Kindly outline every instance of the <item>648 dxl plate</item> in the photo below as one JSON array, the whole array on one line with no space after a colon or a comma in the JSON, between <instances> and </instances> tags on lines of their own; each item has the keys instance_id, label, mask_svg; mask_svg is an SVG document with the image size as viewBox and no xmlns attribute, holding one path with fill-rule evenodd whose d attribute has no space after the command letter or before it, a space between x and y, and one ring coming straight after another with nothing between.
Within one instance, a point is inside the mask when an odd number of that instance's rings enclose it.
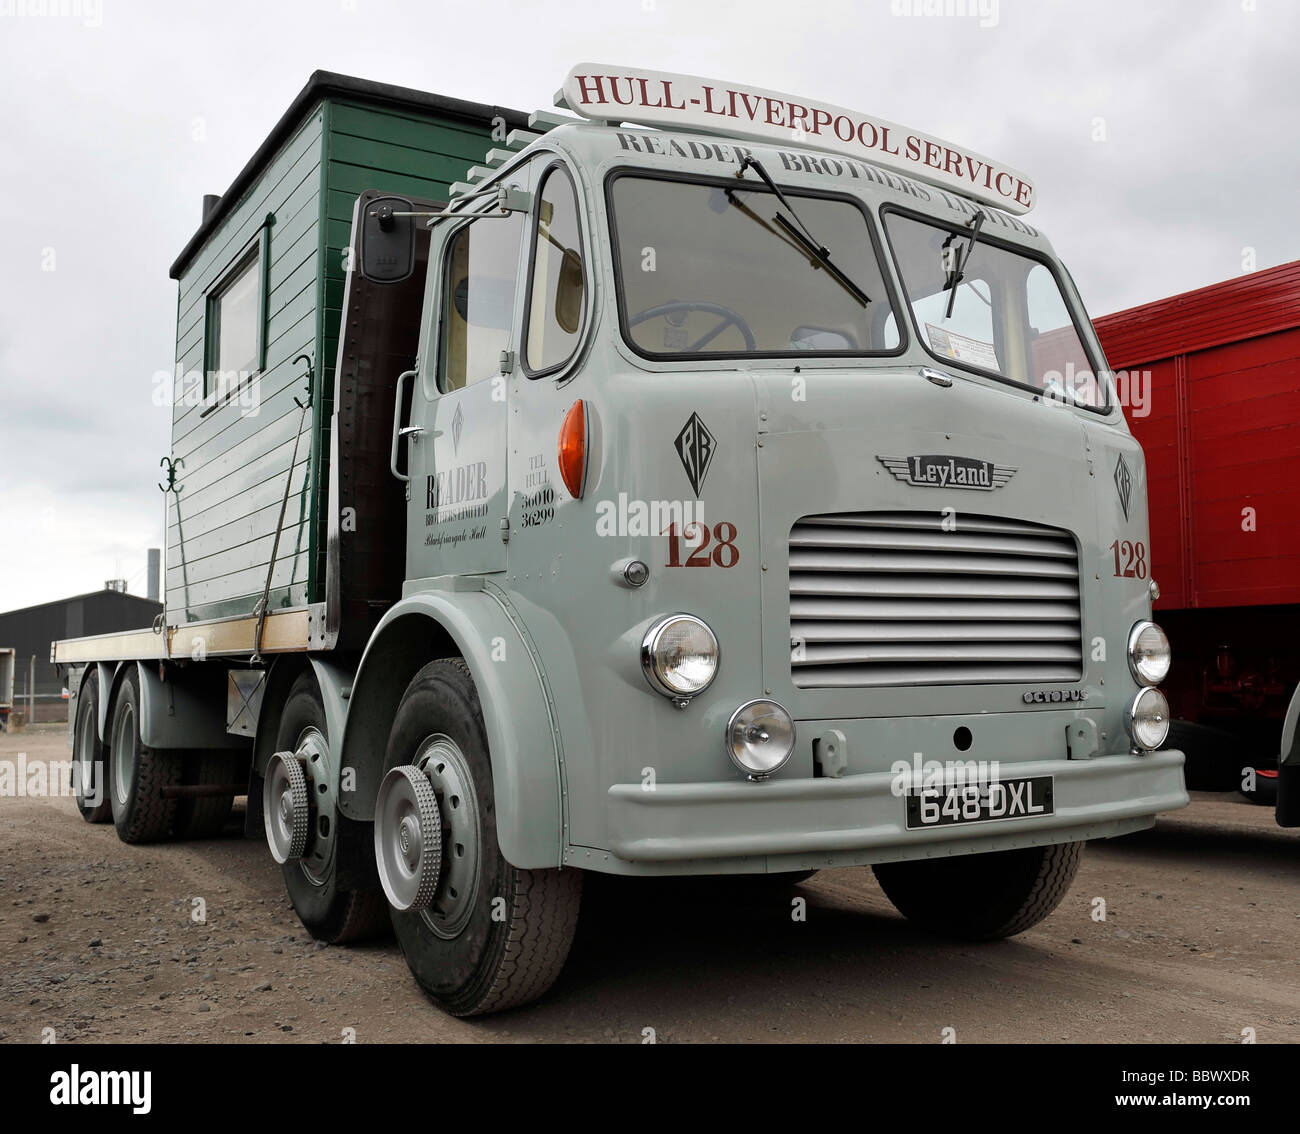
<instances>
[{"instance_id":1,"label":"648 dxl plate","mask_svg":"<svg viewBox=\"0 0 1300 1134\"><path fill-rule=\"evenodd\" d=\"M1015 819L1054 814L1053 776L1039 776L976 783L940 785L911 791L905 796L907 829L918 829Z\"/></svg>"}]
</instances>

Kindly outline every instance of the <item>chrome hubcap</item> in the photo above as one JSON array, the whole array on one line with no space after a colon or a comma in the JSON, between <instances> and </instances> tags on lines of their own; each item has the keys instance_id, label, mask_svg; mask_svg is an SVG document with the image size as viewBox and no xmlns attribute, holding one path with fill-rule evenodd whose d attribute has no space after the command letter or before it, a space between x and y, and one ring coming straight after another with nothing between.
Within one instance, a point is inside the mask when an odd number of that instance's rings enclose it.
<instances>
[{"instance_id":1,"label":"chrome hubcap","mask_svg":"<svg viewBox=\"0 0 1300 1134\"><path fill-rule=\"evenodd\" d=\"M377 798L374 831L376 862L382 886L391 905L401 911L421 911L427 909L437 890L442 869L442 828L438 802L432 786L422 770L411 764L390 769L382 781Z\"/></svg>"},{"instance_id":2,"label":"chrome hubcap","mask_svg":"<svg viewBox=\"0 0 1300 1134\"><path fill-rule=\"evenodd\" d=\"M121 807L125 807L130 797L133 778L133 755L136 742L136 730L133 707L128 703L123 705L117 716L111 757L115 802Z\"/></svg>"},{"instance_id":3,"label":"chrome hubcap","mask_svg":"<svg viewBox=\"0 0 1300 1134\"><path fill-rule=\"evenodd\" d=\"M273 857L281 864L301 859L306 851L310 832L311 815L308 782L303 766L304 762L298 753L280 752L273 755L268 765L263 787L263 806L266 837Z\"/></svg>"},{"instance_id":4,"label":"chrome hubcap","mask_svg":"<svg viewBox=\"0 0 1300 1134\"><path fill-rule=\"evenodd\" d=\"M422 744L413 763L422 770L433 788L441 811L442 875L434 899L420 916L436 935L448 939L456 937L464 928L474 910L479 888L481 845L481 822L473 787L473 778L467 759L454 741L443 734L434 734Z\"/></svg>"}]
</instances>

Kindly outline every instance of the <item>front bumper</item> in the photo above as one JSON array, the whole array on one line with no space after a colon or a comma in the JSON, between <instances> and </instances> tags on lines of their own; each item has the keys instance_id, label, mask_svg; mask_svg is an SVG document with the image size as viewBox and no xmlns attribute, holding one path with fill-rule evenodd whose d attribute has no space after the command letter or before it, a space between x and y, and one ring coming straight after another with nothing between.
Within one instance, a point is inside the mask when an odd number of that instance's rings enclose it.
<instances>
[{"instance_id":1,"label":"front bumper","mask_svg":"<svg viewBox=\"0 0 1300 1134\"><path fill-rule=\"evenodd\" d=\"M877 863L1111 837L1151 826L1157 813L1187 806L1182 752L1169 750L1142 756L1116 755L1083 760L1036 760L1004 765L1004 777L1054 776L1055 814L918 830L905 828L905 801L894 792L894 777L885 771L830 778L775 779L763 782L661 783L646 791L640 783L612 785L607 800L611 837L608 851L570 846L565 863L613 873L673 874L771 871Z\"/></svg>"}]
</instances>

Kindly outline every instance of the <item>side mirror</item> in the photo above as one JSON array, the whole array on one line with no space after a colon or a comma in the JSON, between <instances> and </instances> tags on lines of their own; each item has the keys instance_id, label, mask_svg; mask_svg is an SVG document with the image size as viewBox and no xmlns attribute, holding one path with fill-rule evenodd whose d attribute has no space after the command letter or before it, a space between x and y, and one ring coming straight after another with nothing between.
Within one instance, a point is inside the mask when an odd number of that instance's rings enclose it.
<instances>
[{"instance_id":1,"label":"side mirror","mask_svg":"<svg viewBox=\"0 0 1300 1134\"><path fill-rule=\"evenodd\" d=\"M576 333L581 323L583 300L583 266L579 255L574 249L565 249L561 261L555 299L555 320L564 332L571 335Z\"/></svg>"},{"instance_id":2,"label":"side mirror","mask_svg":"<svg viewBox=\"0 0 1300 1134\"><path fill-rule=\"evenodd\" d=\"M416 258L416 231L413 205L408 199L392 196L376 198L366 205L361 216L358 249L359 270L365 279L377 283L396 283L407 279L413 274Z\"/></svg>"}]
</instances>

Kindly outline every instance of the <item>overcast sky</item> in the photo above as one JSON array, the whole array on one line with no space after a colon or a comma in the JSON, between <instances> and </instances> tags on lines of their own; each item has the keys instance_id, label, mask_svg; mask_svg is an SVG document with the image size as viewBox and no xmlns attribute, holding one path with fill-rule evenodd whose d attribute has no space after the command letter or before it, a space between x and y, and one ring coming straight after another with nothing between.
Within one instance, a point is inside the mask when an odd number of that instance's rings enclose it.
<instances>
[{"instance_id":1,"label":"overcast sky","mask_svg":"<svg viewBox=\"0 0 1300 1134\"><path fill-rule=\"evenodd\" d=\"M1258 269L1300 258L1300 82L1295 61L1300 5L1280 0L1133 0L1047 3L1035 0L886 0L721 3L707 0L551 0L541 4L338 0L196 3L135 0L0 0L0 611L92 590L119 574L144 594L145 550L164 538L158 460L169 451L169 412L152 404L152 375L172 367L177 287L166 270L197 226L202 194L223 192L315 68L322 68L524 110L547 107L571 64L581 61L617 63L718 77L839 104L960 142L1027 171L1038 185L1038 206L1031 216L1070 267L1093 317L1239 274L1248 248Z\"/></svg>"}]
</instances>

